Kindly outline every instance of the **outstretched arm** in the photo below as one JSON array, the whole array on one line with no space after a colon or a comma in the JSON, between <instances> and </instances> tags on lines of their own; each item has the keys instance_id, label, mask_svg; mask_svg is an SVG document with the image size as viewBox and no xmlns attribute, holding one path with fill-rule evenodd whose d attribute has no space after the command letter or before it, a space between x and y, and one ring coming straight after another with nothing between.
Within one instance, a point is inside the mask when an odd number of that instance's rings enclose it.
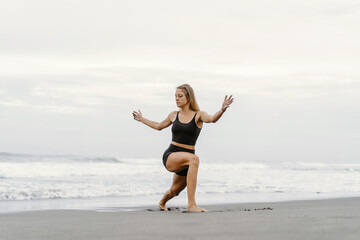
<instances>
[{"instance_id":1,"label":"outstretched arm","mask_svg":"<svg viewBox=\"0 0 360 240\"><path fill-rule=\"evenodd\" d=\"M152 121L143 117L141 112L139 109L138 112L134 111L133 110L133 115L134 119L145 124L146 125L152 128L160 131L161 130L171 125L172 123L169 117L170 115L169 113L169 115L166 119L159 123L159 122Z\"/></svg>"},{"instance_id":2,"label":"outstretched arm","mask_svg":"<svg viewBox=\"0 0 360 240\"><path fill-rule=\"evenodd\" d=\"M218 121L221 117L223 114L232 103L234 99L231 94L229 98L226 94L222 107L221 110L220 110L213 115L208 115L210 114L205 113L202 115L201 120L206 123L214 123Z\"/></svg>"}]
</instances>

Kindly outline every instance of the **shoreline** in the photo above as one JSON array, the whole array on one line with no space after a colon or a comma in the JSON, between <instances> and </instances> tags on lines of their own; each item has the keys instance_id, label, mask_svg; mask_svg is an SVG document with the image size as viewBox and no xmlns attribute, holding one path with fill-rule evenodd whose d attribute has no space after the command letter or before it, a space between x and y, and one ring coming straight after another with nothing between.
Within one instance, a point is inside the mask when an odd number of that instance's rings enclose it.
<instances>
[{"instance_id":1,"label":"shoreline","mask_svg":"<svg viewBox=\"0 0 360 240\"><path fill-rule=\"evenodd\" d=\"M114 197L80 198L39 199L35 200L12 200L0 201L0 214L25 212L51 210L74 210L107 211L138 211L139 209L157 207L157 204L163 195L157 194L155 195L134 196ZM197 194L197 202L199 206L210 205L242 204L247 203L260 203L267 202L271 203L278 202L303 201L314 200L325 200L347 198L360 197L360 193L276 193L217 193ZM170 201L167 205L171 207L185 206L187 201L187 195L183 191L180 195Z\"/></svg>"},{"instance_id":2,"label":"shoreline","mask_svg":"<svg viewBox=\"0 0 360 240\"><path fill-rule=\"evenodd\" d=\"M38 239L121 239L236 239L293 239L322 239L331 240L340 239L345 240L360 239L360 196L350 198L344 198L321 200L302 200L283 202L268 202L207 205L201 206L209 209L210 213L184 213L183 207L175 208L169 212L164 212L151 208L142 208L135 211L117 211L103 212L87 210L48 210L0 214L0 230L3 240Z\"/></svg>"}]
</instances>

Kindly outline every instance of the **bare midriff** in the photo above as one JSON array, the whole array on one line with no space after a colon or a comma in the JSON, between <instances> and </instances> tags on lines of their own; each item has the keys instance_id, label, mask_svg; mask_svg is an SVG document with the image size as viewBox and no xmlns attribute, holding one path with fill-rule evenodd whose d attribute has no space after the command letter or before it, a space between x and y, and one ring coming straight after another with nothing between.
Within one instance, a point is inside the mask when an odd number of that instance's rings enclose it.
<instances>
[{"instance_id":1,"label":"bare midriff","mask_svg":"<svg viewBox=\"0 0 360 240\"><path fill-rule=\"evenodd\" d=\"M195 150L195 146L191 145L190 145L179 143L172 141L171 144L176 146L188 149Z\"/></svg>"}]
</instances>

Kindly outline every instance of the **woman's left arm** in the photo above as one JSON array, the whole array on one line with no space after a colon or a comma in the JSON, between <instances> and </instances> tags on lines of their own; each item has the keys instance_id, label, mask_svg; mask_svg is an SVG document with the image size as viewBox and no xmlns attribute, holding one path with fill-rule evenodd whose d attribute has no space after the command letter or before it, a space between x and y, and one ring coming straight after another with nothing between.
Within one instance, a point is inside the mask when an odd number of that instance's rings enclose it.
<instances>
[{"instance_id":1,"label":"woman's left arm","mask_svg":"<svg viewBox=\"0 0 360 240\"><path fill-rule=\"evenodd\" d=\"M214 123L218 121L221 117L223 114L232 103L234 99L231 94L229 97L226 95L222 106L221 110L220 110L213 115L210 115L204 112L201 117L201 121L205 123Z\"/></svg>"}]
</instances>

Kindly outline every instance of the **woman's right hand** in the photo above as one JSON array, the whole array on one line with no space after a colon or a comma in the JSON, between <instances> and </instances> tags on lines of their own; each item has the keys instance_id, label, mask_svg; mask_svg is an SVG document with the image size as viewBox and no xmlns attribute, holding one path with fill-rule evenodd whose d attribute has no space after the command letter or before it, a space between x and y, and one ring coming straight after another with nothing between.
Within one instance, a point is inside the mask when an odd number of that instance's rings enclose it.
<instances>
[{"instance_id":1,"label":"woman's right hand","mask_svg":"<svg viewBox=\"0 0 360 240\"><path fill-rule=\"evenodd\" d=\"M142 115L142 114L140 110L137 110L140 112L133 111L133 116L135 120L140 121L141 121Z\"/></svg>"}]
</instances>

